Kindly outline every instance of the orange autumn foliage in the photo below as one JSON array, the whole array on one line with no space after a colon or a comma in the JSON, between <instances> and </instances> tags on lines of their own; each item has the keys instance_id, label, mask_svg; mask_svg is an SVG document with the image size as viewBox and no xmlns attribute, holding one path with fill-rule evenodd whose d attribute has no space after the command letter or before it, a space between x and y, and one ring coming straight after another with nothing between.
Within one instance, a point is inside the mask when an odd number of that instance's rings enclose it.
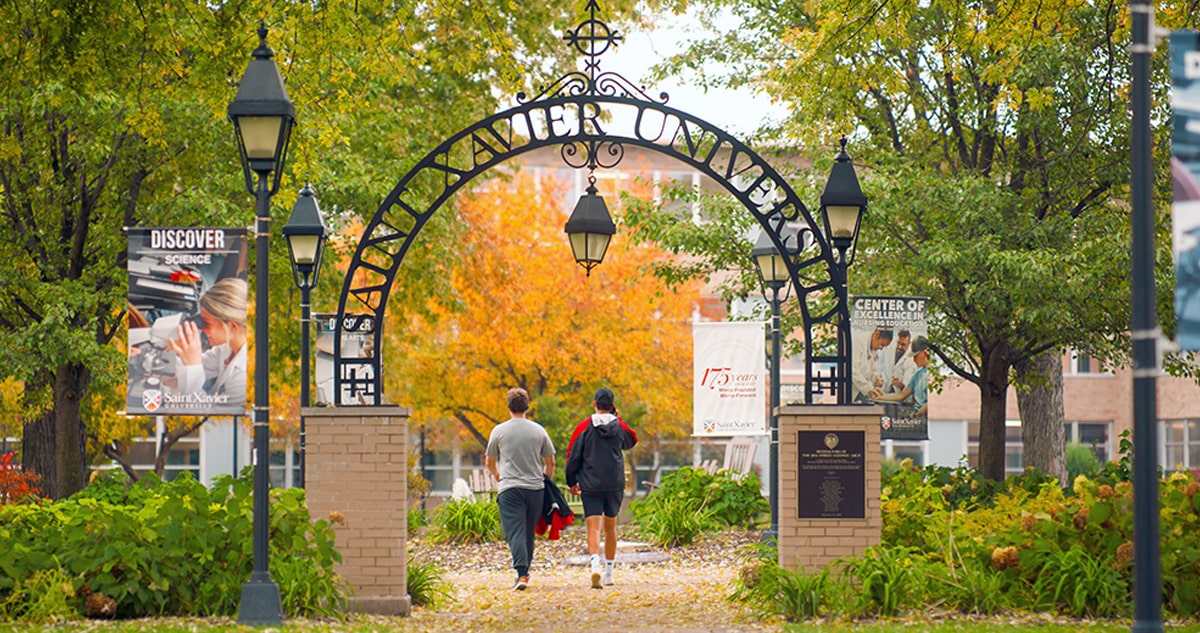
<instances>
[{"instance_id":1,"label":"orange autumn foliage","mask_svg":"<svg viewBox=\"0 0 1200 633\"><path fill-rule=\"evenodd\" d=\"M700 292L698 283L670 290L646 271L646 263L670 256L653 247L633 245L620 233L620 199L613 191L601 191L619 226L603 263L588 275L574 263L563 227L574 201L560 182L542 181L520 172L509 181L491 180L459 200L460 236L458 264L448 271L455 294L430 300L427 317L409 313L405 322L388 325L407 329L403 349L386 357L386 373L399 372L397 401L413 408L415 424L453 419L482 443L494 425L508 418L503 396L508 387L524 386L534 398L553 399L563 412L559 425L572 424L590 413L594 388L607 384L617 393L617 405L646 438L685 437L691 430L692 313Z\"/></svg>"}]
</instances>

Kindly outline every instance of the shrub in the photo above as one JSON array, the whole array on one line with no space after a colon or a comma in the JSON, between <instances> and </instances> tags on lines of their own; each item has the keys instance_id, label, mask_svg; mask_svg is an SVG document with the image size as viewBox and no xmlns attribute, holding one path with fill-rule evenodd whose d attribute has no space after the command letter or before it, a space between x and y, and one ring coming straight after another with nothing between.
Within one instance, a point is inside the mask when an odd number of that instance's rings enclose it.
<instances>
[{"instance_id":1,"label":"shrub","mask_svg":"<svg viewBox=\"0 0 1200 633\"><path fill-rule=\"evenodd\" d=\"M186 473L167 484L152 478L120 494L116 476L99 484L99 489L52 504L0 506L0 540L8 546L0 549L0 599L6 615L29 613L39 598L27 589L57 569L70 581L74 594L65 598L76 612L107 617L142 617L156 615L231 615L236 612L242 586L250 575L253 555L251 479L220 477L209 490ZM341 558L334 548L332 530L325 520L310 521L301 490L274 490L269 521L274 578L280 587L285 613L291 616L333 615L340 611L346 586L332 569Z\"/></svg>"},{"instance_id":2,"label":"shrub","mask_svg":"<svg viewBox=\"0 0 1200 633\"><path fill-rule=\"evenodd\" d=\"M657 514L661 513L666 505L678 506L676 499L687 498L695 501L694 508L705 507L718 526L753 528L759 523L759 518L770 512L770 505L761 493L761 482L755 473L740 475L723 470L711 475L702 469L686 466L663 479L662 484L645 498L631 502L630 508L635 520L644 524Z\"/></svg>"},{"instance_id":3,"label":"shrub","mask_svg":"<svg viewBox=\"0 0 1200 633\"><path fill-rule=\"evenodd\" d=\"M803 570L792 570L780 568L775 547L760 544L757 557L741 569L734 585L734 591L727 599L746 604L758 618L777 616L793 621L815 618L826 612L834 605L839 594L837 583L831 579L828 567L811 574Z\"/></svg>"},{"instance_id":4,"label":"shrub","mask_svg":"<svg viewBox=\"0 0 1200 633\"><path fill-rule=\"evenodd\" d=\"M481 543L499 541L502 535L498 504L488 497L480 500L468 499L448 500L437 507L433 515L429 539L434 542Z\"/></svg>"},{"instance_id":5,"label":"shrub","mask_svg":"<svg viewBox=\"0 0 1200 633\"><path fill-rule=\"evenodd\" d=\"M701 534L719 527L712 508L706 507L704 498L691 497L681 492L674 497L659 497L654 506L654 511L643 515L640 525L640 532L656 545L662 547L673 547L691 545Z\"/></svg>"},{"instance_id":6,"label":"shrub","mask_svg":"<svg viewBox=\"0 0 1200 633\"><path fill-rule=\"evenodd\" d=\"M12 464L15 458L15 452L0 453L0 505L16 503L22 503L39 500L41 493L38 485L41 478L35 473L23 471L19 465Z\"/></svg>"},{"instance_id":7,"label":"shrub","mask_svg":"<svg viewBox=\"0 0 1200 633\"><path fill-rule=\"evenodd\" d=\"M410 560L407 567L407 590L413 605L419 607L436 606L443 601L451 598L448 587L442 576L442 570L433 563Z\"/></svg>"},{"instance_id":8,"label":"shrub","mask_svg":"<svg viewBox=\"0 0 1200 633\"><path fill-rule=\"evenodd\" d=\"M1074 442L1066 447L1065 452L1067 475L1067 484L1074 482L1077 477L1081 475L1091 478L1100 470L1100 461L1091 448Z\"/></svg>"},{"instance_id":9,"label":"shrub","mask_svg":"<svg viewBox=\"0 0 1200 633\"><path fill-rule=\"evenodd\" d=\"M874 614L889 616L898 614L902 609L920 604L924 597L923 574L917 572L913 561L920 558L919 552L911 548L901 546L893 547L878 546L867 548L860 557L841 560L840 564L855 601L853 609L857 615Z\"/></svg>"},{"instance_id":10,"label":"shrub","mask_svg":"<svg viewBox=\"0 0 1200 633\"><path fill-rule=\"evenodd\" d=\"M417 533L429 523L427 512L422 508L418 506L414 506L409 509L407 516L407 532L410 537Z\"/></svg>"}]
</instances>

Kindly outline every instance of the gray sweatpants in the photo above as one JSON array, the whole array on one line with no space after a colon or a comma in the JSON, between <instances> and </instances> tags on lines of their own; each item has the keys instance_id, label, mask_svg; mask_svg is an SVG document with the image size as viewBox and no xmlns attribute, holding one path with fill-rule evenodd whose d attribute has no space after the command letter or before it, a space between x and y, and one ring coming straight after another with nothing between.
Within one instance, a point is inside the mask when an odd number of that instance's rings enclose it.
<instances>
[{"instance_id":1,"label":"gray sweatpants","mask_svg":"<svg viewBox=\"0 0 1200 633\"><path fill-rule=\"evenodd\" d=\"M535 546L535 527L543 505L544 491L516 488L511 488L500 492L497 498L502 529L512 557L514 568L519 576L526 576L530 567Z\"/></svg>"}]
</instances>

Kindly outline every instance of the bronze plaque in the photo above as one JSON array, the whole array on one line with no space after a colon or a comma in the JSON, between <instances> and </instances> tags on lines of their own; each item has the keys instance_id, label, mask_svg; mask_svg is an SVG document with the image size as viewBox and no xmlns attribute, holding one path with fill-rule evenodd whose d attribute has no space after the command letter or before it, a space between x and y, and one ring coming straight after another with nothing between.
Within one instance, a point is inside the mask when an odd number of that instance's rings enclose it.
<instances>
[{"instance_id":1,"label":"bronze plaque","mask_svg":"<svg viewBox=\"0 0 1200 633\"><path fill-rule=\"evenodd\" d=\"M798 519L865 519L866 460L864 431L798 431Z\"/></svg>"}]
</instances>

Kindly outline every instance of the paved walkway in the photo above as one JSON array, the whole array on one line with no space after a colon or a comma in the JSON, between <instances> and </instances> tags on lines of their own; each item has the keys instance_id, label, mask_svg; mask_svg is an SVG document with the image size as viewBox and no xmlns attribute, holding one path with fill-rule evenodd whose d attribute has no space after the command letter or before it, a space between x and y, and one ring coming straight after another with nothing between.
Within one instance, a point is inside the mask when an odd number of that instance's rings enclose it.
<instances>
[{"instance_id":1,"label":"paved walkway","mask_svg":"<svg viewBox=\"0 0 1200 633\"><path fill-rule=\"evenodd\" d=\"M782 630L779 623L755 623L744 608L725 599L741 566L725 556L714 556L705 561L674 552L646 552L634 547L619 552L615 586L591 589L589 568L580 564L579 551L538 552L530 586L526 591L513 591L514 573L500 565L447 573L444 579L453 585L454 600L433 609L416 608L402 630L425 633L458 631L497 632L578 633L595 631L660 633L749 632ZM647 557L658 562L632 562Z\"/></svg>"}]
</instances>

